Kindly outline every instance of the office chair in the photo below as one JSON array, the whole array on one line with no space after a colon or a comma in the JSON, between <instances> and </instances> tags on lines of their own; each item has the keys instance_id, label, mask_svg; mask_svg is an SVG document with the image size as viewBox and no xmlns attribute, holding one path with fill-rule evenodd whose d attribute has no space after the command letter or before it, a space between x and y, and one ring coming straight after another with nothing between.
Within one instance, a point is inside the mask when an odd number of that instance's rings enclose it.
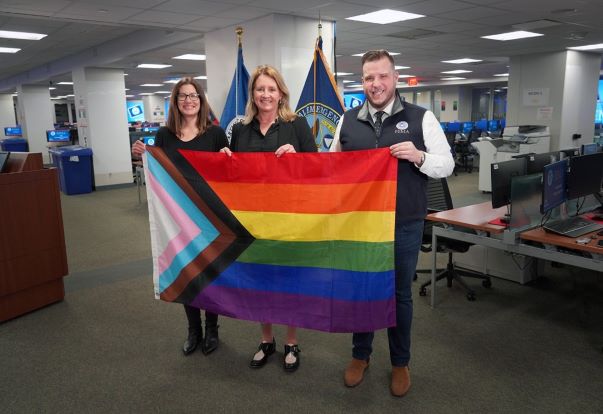
<instances>
[{"instance_id":1,"label":"office chair","mask_svg":"<svg viewBox=\"0 0 603 414\"><path fill-rule=\"evenodd\" d=\"M447 281L447 286L451 287L454 280L467 291L466 296L469 301L474 301L476 297L476 292L466 284L462 277L467 277L481 279L483 287L490 288L492 284L489 276L484 274L455 266L453 262L453 253L463 253L468 251L472 243L438 236L437 253L448 253L448 260L446 269L436 269L436 282L445 278ZM448 210L453 208L452 201L446 178L436 179L429 178L427 186L428 212L430 213ZM432 229L434 225L438 225L438 223L433 221L425 220L423 239L421 251L426 252L432 252ZM426 296L427 292L426 290L427 286L431 285L431 279L421 285L419 292L420 296ZM455 226L455 230L474 234L473 230ZM422 269L415 271L418 273L431 273L431 269Z\"/></svg>"}]
</instances>

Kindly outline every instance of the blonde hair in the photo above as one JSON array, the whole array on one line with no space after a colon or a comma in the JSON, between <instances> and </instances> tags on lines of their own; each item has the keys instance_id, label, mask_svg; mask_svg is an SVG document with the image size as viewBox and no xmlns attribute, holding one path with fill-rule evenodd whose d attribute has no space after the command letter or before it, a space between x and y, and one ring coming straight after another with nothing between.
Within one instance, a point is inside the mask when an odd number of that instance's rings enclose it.
<instances>
[{"instance_id":1,"label":"blonde hair","mask_svg":"<svg viewBox=\"0 0 603 414\"><path fill-rule=\"evenodd\" d=\"M200 108L197 117L196 126L199 130L199 134L203 134L212 124L209 114L209 106L205 94L201 85L196 80L191 77L184 77L177 83L173 87L171 94L169 112L166 127L179 138L183 124L183 120L182 115L178 107L178 96L181 86L189 84L193 86L199 95Z\"/></svg>"},{"instance_id":2,"label":"blonde hair","mask_svg":"<svg viewBox=\"0 0 603 414\"><path fill-rule=\"evenodd\" d=\"M282 97L278 105L278 117L288 122L295 120L297 116L291 109L289 105L289 91L281 74L273 67L269 65L260 65L254 71L249 82L248 99L246 106L243 124L249 124L255 117L258 113L258 109L253 98L253 93L257 79L262 75L272 78L276 83Z\"/></svg>"}]
</instances>

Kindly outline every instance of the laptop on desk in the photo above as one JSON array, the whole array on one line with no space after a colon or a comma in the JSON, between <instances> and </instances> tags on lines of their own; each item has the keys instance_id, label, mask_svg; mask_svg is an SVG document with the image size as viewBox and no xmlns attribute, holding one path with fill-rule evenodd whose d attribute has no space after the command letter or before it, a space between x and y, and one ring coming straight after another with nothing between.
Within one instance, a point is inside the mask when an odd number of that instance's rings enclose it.
<instances>
[{"instance_id":1,"label":"laptop on desk","mask_svg":"<svg viewBox=\"0 0 603 414\"><path fill-rule=\"evenodd\" d=\"M569 237L575 238L589 233L603 228L603 225L597 223L580 217L570 217L570 218L552 221L543 225L545 231Z\"/></svg>"}]
</instances>

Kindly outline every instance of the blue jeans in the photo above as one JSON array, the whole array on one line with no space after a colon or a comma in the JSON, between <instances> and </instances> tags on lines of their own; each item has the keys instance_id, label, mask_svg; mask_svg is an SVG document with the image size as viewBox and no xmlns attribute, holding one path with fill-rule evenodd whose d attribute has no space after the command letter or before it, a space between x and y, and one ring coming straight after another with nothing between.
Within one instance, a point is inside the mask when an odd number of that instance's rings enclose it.
<instances>
[{"instance_id":1,"label":"blue jeans","mask_svg":"<svg viewBox=\"0 0 603 414\"><path fill-rule=\"evenodd\" d=\"M410 338L413 307L412 298L412 282L415 272L422 239L424 220L419 220L406 223L397 224L395 231L395 266L396 326L388 328L388 334L391 365L399 367L407 366L410 360ZM353 358L366 360L371 356L374 332L353 333Z\"/></svg>"}]
</instances>

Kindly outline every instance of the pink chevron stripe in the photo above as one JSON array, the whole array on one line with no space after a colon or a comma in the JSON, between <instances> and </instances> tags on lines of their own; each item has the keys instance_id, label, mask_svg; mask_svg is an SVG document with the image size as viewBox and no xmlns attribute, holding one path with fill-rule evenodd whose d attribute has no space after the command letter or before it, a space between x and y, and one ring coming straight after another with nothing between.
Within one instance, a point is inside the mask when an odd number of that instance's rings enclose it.
<instances>
[{"instance_id":1,"label":"pink chevron stripe","mask_svg":"<svg viewBox=\"0 0 603 414\"><path fill-rule=\"evenodd\" d=\"M181 251L195 238L201 233L201 230L158 182L152 171L149 170L149 175L148 186L155 194L157 198L165 207L168 212L173 218L175 222L179 224L180 230L179 234L175 238L171 239L165 249L158 258L159 274L162 274L170 265L174 257Z\"/></svg>"}]
</instances>

